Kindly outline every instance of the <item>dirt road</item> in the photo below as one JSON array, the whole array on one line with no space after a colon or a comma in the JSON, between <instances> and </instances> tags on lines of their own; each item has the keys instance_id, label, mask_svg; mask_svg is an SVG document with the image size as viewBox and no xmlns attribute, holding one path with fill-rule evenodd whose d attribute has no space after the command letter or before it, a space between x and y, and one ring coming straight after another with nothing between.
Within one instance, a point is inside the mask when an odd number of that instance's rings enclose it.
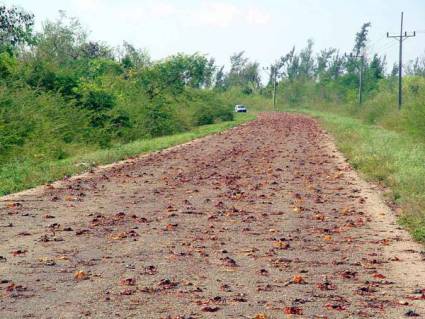
<instances>
[{"instance_id":1,"label":"dirt road","mask_svg":"<svg viewBox=\"0 0 425 319\"><path fill-rule=\"evenodd\" d=\"M397 318L425 316L425 265L423 248L410 240L406 233L397 226L391 213L371 188L356 176L315 121L298 115L268 114L246 125L169 150L125 162L78 178L2 199L0 203L0 318L288 318Z\"/></svg>"}]
</instances>

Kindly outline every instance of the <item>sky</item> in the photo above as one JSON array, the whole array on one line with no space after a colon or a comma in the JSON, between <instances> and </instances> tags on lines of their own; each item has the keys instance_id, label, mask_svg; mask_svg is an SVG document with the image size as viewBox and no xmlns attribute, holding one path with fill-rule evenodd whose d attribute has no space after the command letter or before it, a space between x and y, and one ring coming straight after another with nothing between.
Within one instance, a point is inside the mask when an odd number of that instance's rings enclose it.
<instances>
[{"instance_id":1,"label":"sky","mask_svg":"<svg viewBox=\"0 0 425 319\"><path fill-rule=\"evenodd\" d=\"M245 51L247 56L265 66L269 65L287 52L294 46L298 49L305 47L307 40L311 38L314 42L316 52L329 47L337 48L342 52L349 52L353 47L355 34L365 22L372 22L367 53L370 57L375 53L386 55L390 68L398 59L398 44L396 40L387 38L386 33L396 34L400 32L400 12L404 11L406 32L417 30L417 36L404 41L404 58L405 62L425 53L425 0L156 0L16 0L12 1L0 0L7 5L17 5L35 14L38 31L45 19L54 20L58 17L58 10L64 10L70 16L78 17L84 26L89 30L91 39L104 41L113 46L119 45L126 41L138 47L147 49L153 59L159 59L178 52L193 53L199 51L215 58L218 64L229 64L229 56L236 52Z\"/></svg>"}]
</instances>

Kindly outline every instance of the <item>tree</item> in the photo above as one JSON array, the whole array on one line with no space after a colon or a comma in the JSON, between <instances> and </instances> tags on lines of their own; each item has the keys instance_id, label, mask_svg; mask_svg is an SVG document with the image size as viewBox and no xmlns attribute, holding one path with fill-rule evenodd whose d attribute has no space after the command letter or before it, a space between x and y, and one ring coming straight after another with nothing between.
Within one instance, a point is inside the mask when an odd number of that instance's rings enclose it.
<instances>
[{"instance_id":1,"label":"tree","mask_svg":"<svg viewBox=\"0 0 425 319\"><path fill-rule=\"evenodd\" d=\"M230 58L230 70L226 76L225 79L225 87L227 88L233 86L241 86L243 85L241 77L242 71L246 66L248 59L244 57L244 51L242 51L232 55Z\"/></svg>"},{"instance_id":2,"label":"tree","mask_svg":"<svg viewBox=\"0 0 425 319\"><path fill-rule=\"evenodd\" d=\"M385 69L386 61L385 57L382 58L375 54L372 59L369 65L369 72L371 77L376 81L384 78L385 76Z\"/></svg>"},{"instance_id":3,"label":"tree","mask_svg":"<svg viewBox=\"0 0 425 319\"><path fill-rule=\"evenodd\" d=\"M353 53L357 56L361 54L363 49L365 48L367 43L368 37L369 28L371 27L371 23L367 22L362 25L361 29L357 34L356 32L355 43L353 50Z\"/></svg>"},{"instance_id":4,"label":"tree","mask_svg":"<svg viewBox=\"0 0 425 319\"><path fill-rule=\"evenodd\" d=\"M259 72L259 68L260 66L258 62L249 62L242 71L241 76L242 80L245 85L250 87L251 89L255 90L259 89L259 88L261 84L261 80Z\"/></svg>"},{"instance_id":5,"label":"tree","mask_svg":"<svg viewBox=\"0 0 425 319\"><path fill-rule=\"evenodd\" d=\"M192 55L180 54L171 56L148 67L142 70L138 77L138 81L151 100L161 95L170 94L174 97L183 92L185 87L196 88L205 88L212 82L212 78L215 68L213 60L209 60L202 54L196 53Z\"/></svg>"},{"instance_id":6,"label":"tree","mask_svg":"<svg viewBox=\"0 0 425 319\"><path fill-rule=\"evenodd\" d=\"M354 89L358 86L359 81L359 77L367 66L368 62L366 58L364 50L366 46L368 39L368 33L372 23L368 22L363 24L359 32L357 32L355 37L355 41L352 54L345 57L344 66L345 70L345 74L341 80L344 87Z\"/></svg>"},{"instance_id":7,"label":"tree","mask_svg":"<svg viewBox=\"0 0 425 319\"><path fill-rule=\"evenodd\" d=\"M333 65L334 60L333 59L336 49L332 48L328 48L330 49L321 50L320 54L316 57L317 61L315 71L315 75L318 80L332 79L331 78L330 69Z\"/></svg>"},{"instance_id":8,"label":"tree","mask_svg":"<svg viewBox=\"0 0 425 319\"><path fill-rule=\"evenodd\" d=\"M73 64L73 62L86 55L86 49L88 33L81 25L78 19L72 17L68 17L64 11L60 11L60 16L56 22L46 21L43 25L43 31L37 35L38 44L36 50L37 57L47 61L54 62L62 66L69 66Z\"/></svg>"},{"instance_id":9,"label":"tree","mask_svg":"<svg viewBox=\"0 0 425 319\"><path fill-rule=\"evenodd\" d=\"M122 48L119 49L121 57L120 60L122 65L127 69L133 68L136 69L141 69L148 66L152 64L151 59L147 51L135 48L133 45L125 41L124 42Z\"/></svg>"},{"instance_id":10,"label":"tree","mask_svg":"<svg viewBox=\"0 0 425 319\"><path fill-rule=\"evenodd\" d=\"M295 47L293 47L293 49L288 53L280 58L280 59L270 66L271 73L270 74L269 84L273 82L274 77L276 74L276 79L278 79L282 77L288 77L288 70L292 60L295 54Z\"/></svg>"},{"instance_id":11,"label":"tree","mask_svg":"<svg viewBox=\"0 0 425 319\"><path fill-rule=\"evenodd\" d=\"M336 80L343 74L344 68L344 57L339 55L339 52L336 52L336 54L334 54L330 62L329 68L328 69L329 75L331 79Z\"/></svg>"},{"instance_id":12,"label":"tree","mask_svg":"<svg viewBox=\"0 0 425 319\"><path fill-rule=\"evenodd\" d=\"M379 81L385 77L385 69L386 61L385 57L381 57L376 54L375 54L372 59L370 63L366 66L365 70L366 80L366 89L367 91L371 91L377 89Z\"/></svg>"},{"instance_id":13,"label":"tree","mask_svg":"<svg viewBox=\"0 0 425 319\"><path fill-rule=\"evenodd\" d=\"M416 59L409 62L406 69L406 74L416 76L421 76L425 77L425 55L421 57L417 57Z\"/></svg>"},{"instance_id":14,"label":"tree","mask_svg":"<svg viewBox=\"0 0 425 319\"><path fill-rule=\"evenodd\" d=\"M397 63L394 63L390 73L391 77L393 77L393 78L398 76L399 71L399 67Z\"/></svg>"},{"instance_id":15,"label":"tree","mask_svg":"<svg viewBox=\"0 0 425 319\"><path fill-rule=\"evenodd\" d=\"M292 53L289 57L287 64L286 71L287 78L290 80L294 80L298 78L299 70L299 57L296 53L295 55L295 46L292 51Z\"/></svg>"},{"instance_id":16,"label":"tree","mask_svg":"<svg viewBox=\"0 0 425 319\"><path fill-rule=\"evenodd\" d=\"M94 59L102 58L107 59L113 59L113 55L111 49L105 44L100 42L90 41L86 43L83 43L80 47L81 53L81 58Z\"/></svg>"},{"instance_id":17,"label":"tree","mask_svg":"<svg viewBox=\"0 0 425 319\"><path fill-rule=\"evenodd\" d=\"M231 67L230 72L230 74L240 74L246 65L249 59L244 57L245 52L243 51L241 51L241 52L233 54L230 58Z\"/></svg>"},{"instance_id":18,"label":"tree","mask_svg":"<svg viewBox=\"0 0 425 319\"><path fill-rule=\"evenodd\" d=\"M249 59L244 57L244 51L233 54L230 58L231 67L229 72L226 77L225 82L225 87L237 86L241 87L244 92L250 94L253 90L257 90L261 84L261 79L259 71L259 63L255 62L250 62Z\"/></svg>"},{"instance_id":19,"label":"tree","mask_svg":"<svg viewBox=\"0 0 425 319\"><path fill-rule=\"evenodd\" d=\"M9 8L4 5L0 5L0 51L6 50L11 51L21 44L33 44L34 42L33 32L34 20L34 15L14 6Z\"/></svg>"},{"instance_id":20,"label":"tree","mask_svg":"<svg viewBox=\"0 0 425 319\"><path fill-rule=\"evenodd\" d=\"M307 43L307 46L301 51L299 55L300 59L298 74L298 76L299 76L305 79L308 79L312 77L314 72L314 63L315 65L313 54L313 42L310 38Z\"/></svg>"},{"instance_id":21,"label":"tree","mask_svg":"<svg viewBox=\"0 0 425 319\"><path fill-rule=\"evenodd\" d=\"M183 65L186 70L183 72L183 76L185 84L190 87L195 88L203 88L208 87L211 85L214 72L216 68L214 59L209 59L204 55L197 53L189 56L182 55L178 56L180 58Z\"/></svg>"},{"instance_id":22,"label":"tree","mask_svg":"<svg viewBox=\"0 0 425 319\"><path fill-rule=\"evenodd\" d=\"M225 88L225 82L226 82L224 70L224 66L221 66L217 71L215 75L215 89L222 90L226 89Z\"/></svg>"},{"instance_id":23,"label":"tree","mask_svg":"<svg viewBox=\"0 0 425 319\"><path fill-rule=\"evenodd\" d=\"M18 63L15 57L11 55L7 52L3 52L1 53L0 54L0 79L6 79L8 78L16 72L17 65Z\"/></svg>"},{"instance_id":24,"label":"tree","mask_svg":"<svg viewBox=\"0 0 425 319\"><path fill-rule=\"evenodd\" d=\"M215 64L215 60L214 58L210 58L206 66L204 74L205 78L204 80L204 84L206 88L210 88L213 86L214 76L215 72L217 71L217 67Z\"/></svg>"}]
</instances>

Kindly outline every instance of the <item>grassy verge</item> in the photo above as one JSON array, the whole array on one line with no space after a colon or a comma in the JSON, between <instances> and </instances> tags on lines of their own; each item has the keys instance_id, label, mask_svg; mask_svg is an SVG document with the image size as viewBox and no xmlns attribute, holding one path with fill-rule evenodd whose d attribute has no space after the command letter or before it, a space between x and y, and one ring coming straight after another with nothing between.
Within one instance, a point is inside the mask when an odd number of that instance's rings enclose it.
<instances>
[{"instance_id":1,"label":"grassy verge","mask_svg":"<svg viewBox=\"0 0 425 319\"><path fill-rule=\"evenodd\" d=\"M396 132L371 125L350 117L312 110L301 111L319 119L323 125L335 138L338 147L346 156L353 167L359 171L367 180L380 183L391 190L388 199L398 204L402 211L399 221L410 230L414 238L425 243L425 143L406 134Z\"/></svg>"},{"instance_id":2,"label":"grassy verge","mask_svg":"<svg viewBox=\"0 0 425 319\"><path fill-rule=\"evenodd\" d=\"M255 118L254 114L237 114L234 121L225 122L209 125L201 126L191 131L173 135L150 139L140 140L127 144L121 145L117 145L109 149L94 152L84 155L63 160L38 163L34 163L26 161L3 165L0 164L0 195L5 195L40 185L60 179L65 176L69 176L81 173L97 165L112 163L129 157L144 153L161 150L169 147L187 142L204 136L222 131L231 128Z\"/></svg>"}]
</instances>

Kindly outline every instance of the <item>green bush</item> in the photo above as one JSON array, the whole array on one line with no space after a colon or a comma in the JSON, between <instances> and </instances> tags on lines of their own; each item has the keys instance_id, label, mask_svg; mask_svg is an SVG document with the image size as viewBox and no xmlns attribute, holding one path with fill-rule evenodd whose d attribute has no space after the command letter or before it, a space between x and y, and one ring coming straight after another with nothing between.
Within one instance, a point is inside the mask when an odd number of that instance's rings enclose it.
<instances>
[{"instance_id":1,"label":"green bush","mask_svg":"<svg viewBox=\"0 0 425 319\"><path fill-rule=\"evenodd\" d=\"M27 83L31 86L35 88L41 88L48 91L55 91L58 89L57 84L57 78L56 73L52 65L49 65L45 62L41 61L37 61L32 67L29 74L27 79Z\"/></svg>"},{"instance_id":2,"label":"green bush","mask_svg":"<svg viewBox=\"0 0 425 319\"><path fill-rule=\"evenodd\" d=\"M408 130L411 134L419 137L425 140L425 77L408 77L405 82L405 92L407 96L405 108L404 106L403 110L404 116L406 120L406 125Z\"/></svg>"},{"instance_id":3,"label":"green bush","mask_svg":"<svg viewBox=\"0 0 425 319\"><path fill-rule=\"evenodd\" d=\"M214 116L214 109L213 111L210 107L206 107L202 108L201 106L194 114L194 119L195 125L204 125L213 124L214 122L215 117Z\"/></svg>"},{"instance_id":4,"label":"green bush","mask_svg":"<svg viewBox=\"0 0 425 319\"><path fill-rule=\"evenodd\" d=\"M85 90L80 101L80 105L84 108L93 111L98 112L112 109L116 104L116 98L112 94L101 89L88 89L90 90Z\"/></svg>"},{"instance_id":5,"label":"green bush","mask_svg":"<svg viewBox=\"0 0 425 319\"><path fill-rule=\"evenodd\" d=\"M164 101L159 100L145 106L143 121L143 126L147 134L152 137L156 137L175 133L179 131L179 124L176 120L176 118L173 113L174 113L170 106Z\"/></svg>"},{"instance_id":6,"label":"green bush","mask_svg":"<svg viewBox=\"0 0 425 319\"><path fill-rule=\"evenodd\" d=\"M233 121L234 119L234 114L232 110L232 108L231 106L227 108L219 108L218 114L216 115L218 119L219 119L222 121Z\"/></svg>"},{"instance_id":7,"label":"green bush","mask_svg":"<svg viewBox=\"0 0 425 319\"><path fill-rule=\"evenodd\" d=\"M192 106L195 110L193 113L193 121L194 125L205 125L212 124L218 121L232 121L234 117L233 116L233 110L232 106L228 106L227 103L223 97L214 92L204 92L200 94L191 102Z\"/></svg>"},{"instance_id":8,"label":"green bush","mask_svg":"<svg viewBox=\"0 0 425 319\"><path fill-rule=\"evenodd\" d=\"M0 86L0 161L1 166L5 161L32 157L38 160L57 156L50 152L53 148L67 148L67 144L83 143L90 134L85 135L88 122L88 113L76 108L57 94L40 92L24 87L17 89L13 87ZM68 153L66 150L61 153Z\"/></svg>"},{"instance_id":9,"label":"green bush","mask_svg":"<svg viewBox=\"0 0 425 319\"><path fill-rule=\"evenodd\" d=\"M17 62L16 59L7 52L3 52L1 53L0 54L0 79L5 79L16 73L17 66Z\"/></svg>"}]
</instances>

